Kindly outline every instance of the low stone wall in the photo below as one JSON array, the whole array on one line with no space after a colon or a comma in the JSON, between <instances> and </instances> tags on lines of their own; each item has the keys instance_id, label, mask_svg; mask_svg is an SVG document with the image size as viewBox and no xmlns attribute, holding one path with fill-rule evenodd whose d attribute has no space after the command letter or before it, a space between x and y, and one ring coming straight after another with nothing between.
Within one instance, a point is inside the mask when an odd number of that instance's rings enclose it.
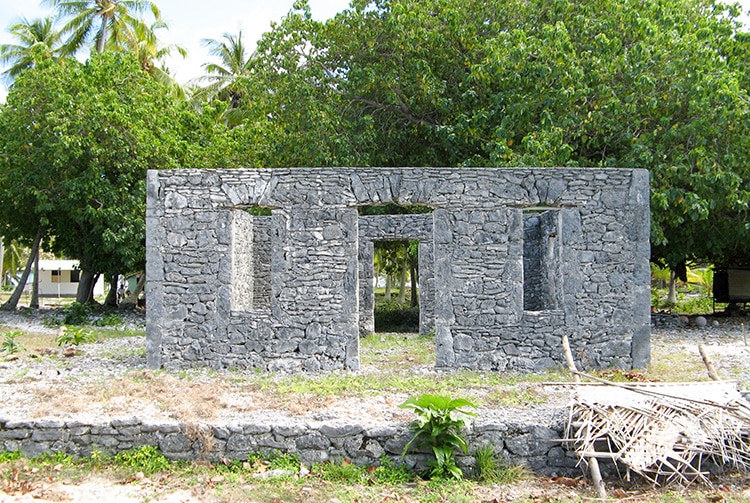
<instances>
[{"instance_id":1,"label":"low stone wall","mask_svg":"<svg viewBox=\"0 0 750 503\"><path fill-rule=\"evenodd\" d=\"M252 453L270 453L275 451L298 454L303 463L308 464L346 458L359 465L378 464L383 455L399 462L403 448L410 437L407 423L370 425L307 421L243 422L228 424L206 424L171 422L149 422L134 417L129 419L111 419L98 422L70 421L51 419L21 421L0 418L0 451L21 451L30 458L49 452L62 452L84 458L96 450L110 454L147 445L157 446L166 457L173 459L206 459L214 461L223 458L245 460ZM538 473L550 475L563 474L567 475L580 474L575 453L564 449L560 440L563 434L567 410L558 409L533 413L537 420L525 420L518 418L503 418L491 412L489 418L476 421L464 432L471 450L483 445L492 445L498 455L512 464L524 465ZM422 469L430 458L427 454L411 453L403 459L411 468ZM469 474L474 468L474 458L470 456L459 456L459 465Z\"/></svg>"}]
</instances>

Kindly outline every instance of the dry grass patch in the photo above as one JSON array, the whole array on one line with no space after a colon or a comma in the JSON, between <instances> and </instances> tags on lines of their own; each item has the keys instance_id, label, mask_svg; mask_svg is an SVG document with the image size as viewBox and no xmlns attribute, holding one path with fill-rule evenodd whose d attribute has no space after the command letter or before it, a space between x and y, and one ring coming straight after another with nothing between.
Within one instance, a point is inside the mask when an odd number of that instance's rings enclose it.
<instances>
[{"instance_id":1,"label":"dry grass patch","mask_svg":"<svg viewBox=\"0 0 750 503\"><path fill-rule=\"evenodd\" d=\"M696 376L705 376L704 381L709 378L705 373L705 368L698 352L697 345L693 347L682 345L676 347L664 348L654 347L652 351L652 362L648 371L648 378L674 382L684 382L696 380Z\"/></svg>"},{"instance_id":2,"label":"dry grass patch","mask_svg":"<svg viewBox=\"0 0 750 503\"><path fill-rule=\"evenodd\" d=\"M38 416L51 415L58 411L77 413L90 411L98 405L104 412L111 414L126 414L153 408L158 412L185 422L210 419L216 416L219 411L227 406L223 399L230 389L229 385L220 379L203 382L187 382L166 373L140 370L131 372L122 378L110 379L78 387L64 386L52 386L35 390L38 406L35 411Z\"/></svg>"}]
</instances>

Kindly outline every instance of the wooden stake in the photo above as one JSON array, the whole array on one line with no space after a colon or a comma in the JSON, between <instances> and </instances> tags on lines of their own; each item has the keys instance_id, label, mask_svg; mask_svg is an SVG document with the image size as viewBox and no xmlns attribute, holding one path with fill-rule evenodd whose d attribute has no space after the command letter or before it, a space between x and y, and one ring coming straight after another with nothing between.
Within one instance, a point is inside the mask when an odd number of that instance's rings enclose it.
<instances>
[{"instance_id":1,"label":"wooden stake","mask_svg":"<svg viewBox=\"0 0 750 503\"><path fill-rule=\"evenodd\" d=\"M717 381L721 380L719 376L715 370L710 360L709 359L703 344L698 345L700 355L707 370L709 376L712 380Z\"/></svg>"},{"instance_id":2,"label":"wooden stake","mask_svg":"<svg viewBox=\"0 0 750 503\"><path fill-rule=\"evenodd\" d=\"M568 368L572 372L573 376L574 382L579 383L581 382L581 379L575 364L570 347L568 338L565 333L562 337L562 342L564 353Z\"/></svg>"},{"instance_id":3,"label":"wooden stake","mask_svg":"<svg viewBox=\"0 0 750 503\"><path fill-rule=\"evenodd\" d=\"M606 488L601 476L601 472L599 466L597 458L593 456L585 456L588 463L593 484L596 491L597 495L600 500L606 500L607 498ZM575 364L570 347L568 338L565 333L562 337L563 350L568 367L573 376L574 382L579 383L582 381Z\"/></svg>"}]
</instances>

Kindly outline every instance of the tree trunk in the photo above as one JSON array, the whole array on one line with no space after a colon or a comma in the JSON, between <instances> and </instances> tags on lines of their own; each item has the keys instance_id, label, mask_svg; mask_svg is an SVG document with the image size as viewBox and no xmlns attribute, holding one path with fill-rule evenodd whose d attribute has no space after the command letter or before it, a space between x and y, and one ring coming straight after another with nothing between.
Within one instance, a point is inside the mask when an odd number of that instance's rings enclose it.
<instances>
[{"instance_id":1,"label":"tree trunk","mask_svg":"<svg viewBox=\"0 0 750 503\"><path fill-rule=\"evenodd\" d=\"M82 269L76 295L76 302L83 304L94 302L93 289L100 275L88 269Z\"/></svg>"},{"instance_id":2,"label":"tree trunk","mask_svg":"<svg viewBox=\"0 0 750 503\"><path fill-rule=\"evenodd\" d=\"M390 273L386 273L385 293L384 298L388 303L391 299L391 288L392 276Z\"/></svg>"},{"instance_id":3,"label":"tree trunk","mask_svg":"<svg viewBox=\"0 0 750 503\"><path fill-rule=\"evenodd\" d=\"M116 307L118 304L118 297L119 275L113 275L110 280L110 288L104 303L107 306Z\"/></svg>"},{"instance_id":4,"label":"tree trunk","mask_svg":"<svg viewBox=\"0 0 750 503\"><path fill-rule=\"evenodd\" d=\"M141 272L138 279L135 289L122 303L123 305L126 304L133 305L133 306L137 305L138 298L144 289L146 281L146 277L145 272Z\"/></svg>"},{"instance_id":5,"label":"tree trunk","mask_svg":"<svg viewBox=\"0 0 750 503\"><path fill-rule=\"evenodd\" d=\"M5 286L5 275L4 258L4 254L5 250L2 236L0 236L0 286Z\"/></svg>"},{"instance_id":6,"label":"tree trunk","mask_svg":"<svg viewBox=\"0 0 750 503\"><path fill-rule=\"evenodd\" d=\"M106 43L108 26L111 22L110 17L104 17L100 28L96 38L96 50L98 54L103 53Z\"/></svg>"},{"instance_id":7,"label":"tree trunk","mask_svg":"<svg viewBox=\"0 0 750 503\"><path fill-rule=\"evenodd\" d=\"M417 283L418 273L417 267L414 260L410 258L409 262L410 264L411 291L411 307L414 308L418 306L418 287Z\"/></svg>"},{"instance_id":8,"label":"tree trunk","mask_svg":"<svg viewBox=\"0 0 750 503\"><path fill-rule=\"evenodd\" d=\"M34 261L34 276L32 284L32 294L30 302L30 307L34 309L39 309L39 254L37 251L36 257Z\"/></svg>"},{"instance_id":9,"label":"tree trunk","mask_svg":"<svg viewBox=\"0 0 750 503\"><path fill-rule=\"evenodd\" d=\"M406 285L406 280L408 265L408 250L402 263L400 278L400 286L398 299L398 303L402 305L405 301Z\"/></svg>"},{"instance_id":10,"label":"tree trunk","mask_svg":"<svg viewBox=\"0 0 750 503\"><path fill-rule=\"evenodd\" d=\"M42 238L42 228L40 227L32 245L32 250L21 278L16 288L8 301L3 304L0 309L7 310L15 310L22 294L31 271L31 268L38 254Z\"/></svg>"},{"instance_id":11,"label":"tree trunk","mask_svg":"<svg viewBox=\"0 0 750 503\"><path fill-rule=\"evenodd\" d=\"M667 300L666 301L667 304L672 306L677 304L676 285L677 275L675 271L671 269L670 276Z\"/></svg>"}]
</instances>

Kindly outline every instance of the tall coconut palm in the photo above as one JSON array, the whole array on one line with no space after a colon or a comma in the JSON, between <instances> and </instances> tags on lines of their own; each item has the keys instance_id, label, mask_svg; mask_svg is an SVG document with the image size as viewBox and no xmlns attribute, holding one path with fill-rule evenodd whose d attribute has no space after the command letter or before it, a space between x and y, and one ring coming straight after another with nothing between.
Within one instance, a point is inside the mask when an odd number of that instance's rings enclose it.
<instances>
[{"instance_id":1,"label":"tall coconut palm","mask_svg":"<svg viewBox=\"0 0 750 503\"><path fill-rule=\"evenodd\" d=\"M153 23L150 27L142 26L136 27L131 34L132 38L128 43L129 48L136 56L143 71L147 72L157 81L170 87L178 97L184 98L186 92L172 77L163 64L163 60L175 51L184 58L187 56L187 50L182 46L174 44L161 45L155 35L156 29L167 28L166 23L160 21Z\"/></svg>"},{"instance_id":2,"label":"tall coconut palm","mask_svg":"<svg viewBox=\"0 0 750 503\"><path fill-rule=\"evenodd\" d=\"M19 269L23 259L23 251L17 242L10 242L6 247L0 240L0 257L2 257L2 276L0 279L0 285L5 286L10 283L9 278L14 277Z\"/></svg>"},{"instance_id":3,"label":"tall coconut palm","mask_svg":"<svg viewBox=\"0 0 750 503\"><path fill-rule=\"evenodd\" d=\"M157 22L161 22L161 12L155 4L147 0L43 0L43 4L54 7L59 16L67 21L62 30L66 34L70 35L67 45L70 50L74 51L80 48L87 42L93 39L96 52L101 53L108 47L127 47L134 31L139 28L148 27L139 16L149 10Z\"/></svg>"},{"instance_id":4,"label":"tall coconut palm","mask_svg":"<svg viewBox=\"0 0 750 503\"><path fill-rule=\"evenodd\" d=\"M62 33L55 28L53 17L30 20L23 18L9 27L8 32L16 39L17 43L6 44L0 45L0 63L11 65L2 75L4 79L11 81L26 69L31 67L43 59L64 56L65 52L62 41Z\"/></svg>"},{"instance_id":5,"label":"tall coconut palm","mask_svg":"<svg viewBox=\"0 0 750 503\"><path fill-rule=\"evenodd\" d=\"M210 55L219 58L220 63L207 63L202 66L207 74L194 80L197 84L206 83L194 93L193 100L200 101L217 99L228 102L228 109L224 117L229 125L235 125L241 123L241 116L239 108L246 94L247 83L252 74L253 64L256 57L256 52L249 53L242 39L241 29L236 36L229 33L221 35L224 40L208 39L202 39L202 45L207 48Z\"/></svg>"}]
</instances>

